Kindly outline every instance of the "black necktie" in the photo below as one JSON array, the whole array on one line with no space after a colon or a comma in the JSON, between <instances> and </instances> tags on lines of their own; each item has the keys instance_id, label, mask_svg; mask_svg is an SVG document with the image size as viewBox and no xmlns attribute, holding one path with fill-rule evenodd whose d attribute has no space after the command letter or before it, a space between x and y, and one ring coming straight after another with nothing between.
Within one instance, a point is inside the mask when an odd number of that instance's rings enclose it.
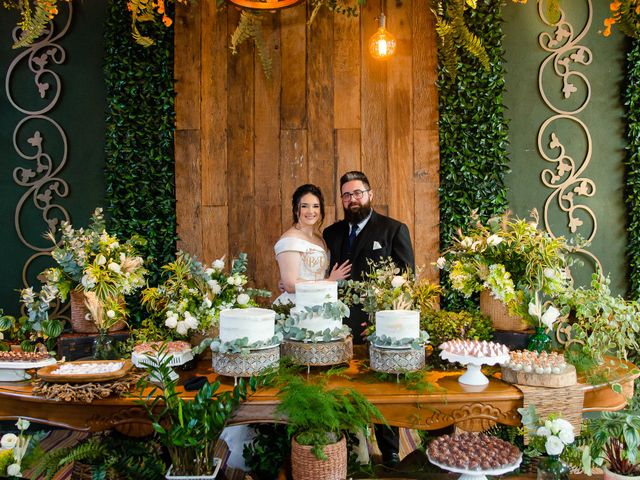
<instances>
[{"instance_id":1,"label":"black necktie","mask_svg":"<svg viewBox=\"0 0 640 480\"><path fill-rule=\"evenodd\" d=\"M348 238L348 245L349 249L351 249L356 239L357 235L358 228L359 228L357 224L351 226L351 230L350 234Z\"/></svg>"}]
</instances>

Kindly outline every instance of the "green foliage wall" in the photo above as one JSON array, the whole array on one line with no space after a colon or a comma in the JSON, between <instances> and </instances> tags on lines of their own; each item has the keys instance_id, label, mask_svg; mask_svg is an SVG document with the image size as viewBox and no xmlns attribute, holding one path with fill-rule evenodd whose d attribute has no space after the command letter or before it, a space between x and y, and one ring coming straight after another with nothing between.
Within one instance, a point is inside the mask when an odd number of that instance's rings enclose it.
<instances>
[{"instance_id":1,"label":"green foliage wall","mask_svg":"<svg viewBox=\"0 0 640 480\"><path fill-rule=\"evenodd\" d=\"M107 210L110 216L109 230L125 238L137 233L149 240L145 254L152 257L150 283L156 283L160 266L174 259L176 246L175 182L173 144L175 121L173 79L173 29L162 26L149 26L149 32L158 43L146 49L132 40L129 12L119 2L111 2L106 25L105 39L106 47L104 73L107 90L106 135L106 158Z\"/></svg>"},{"instance_id":2,"label":"green foliage wall","mask_svg":"<svg viewBox=\"0 0 640 480\"><path fill-rule=\"evenodd\" d=\"M503 178L510 168L506 152L508 129L504 116L503 93L505 88L503 63L502 4L491 0L478 1L477 9L469 11L468 28L482 39L490 60L490 70L486 71L466 52L462 52L455 81L450 79L444 67L443 51L439 51L440 59L439 85L440 93L439 101L440 121L439 125L440 143L440 244L443 249L447 247L457 228L467 226L471 212L476 209L482 221L502 212L507 208L507 193ZM452 293L448 287L448 278L443 276L442 283L447 292L443 298L443 307L450 309L457 309L470 304L459 295Z\"/></svg>"},{"instance_id":3,"label":"green foliage wall","mask_svg":"<svg viewBox=\"0 0 640 480\"><path fill-rule=\"evenodd\" d=\"M629 275L630 279L629 292L630 296L635 299L640 298L640 40L636 39L631 42L627 57L626 88L624 95L624 103L626 108L627 126L626 132L627 148L626 173L625 186L626 190L625 194L628 217L628 241Z\"/></svg>"}]
</instances>

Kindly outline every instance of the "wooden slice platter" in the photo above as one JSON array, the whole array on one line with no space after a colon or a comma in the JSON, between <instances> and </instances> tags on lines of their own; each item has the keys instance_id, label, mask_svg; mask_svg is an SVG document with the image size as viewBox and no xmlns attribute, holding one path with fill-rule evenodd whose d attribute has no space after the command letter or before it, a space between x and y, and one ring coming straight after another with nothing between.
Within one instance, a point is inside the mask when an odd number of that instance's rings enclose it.
<instances>
[{"instance_id":1,"label":"wooden slice platter","mask_svg":"<svg viewBox=\"0 0 640 480\"><path fill-rule=\"evenodd\" d=\"M73 374L53 374L52 372L58 369L61 366L57 364L38 369L37 373L38 377L47 382L62 383L84 383L110 381L124 377L132 367L131 360L92 360L69 362L65 364L76 364L74 365L89 364L122 363L122 367L118 370L101 373Z\"/></svg>"},{"instance_id":2,"label":"wooden slice platter","mask_svg":"<svg viewBox=\"0 0 640 480\"><path fill-rule=\"evenodd\" d=\"M559 374L540 374L532 372L528 373L521 371L516 371L510 368L502 367L502 380L514 384L545 387L552 388L560 388L577 384L577 377L574 365L567 364L565 370Z\"/></svg>"}]
</instances>

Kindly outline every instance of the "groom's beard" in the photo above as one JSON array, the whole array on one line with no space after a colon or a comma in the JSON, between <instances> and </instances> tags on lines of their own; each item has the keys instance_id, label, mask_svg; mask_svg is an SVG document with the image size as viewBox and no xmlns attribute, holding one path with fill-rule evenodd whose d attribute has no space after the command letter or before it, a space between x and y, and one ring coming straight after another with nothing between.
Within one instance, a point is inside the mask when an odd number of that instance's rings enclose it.
<instances>
[{"instance_id":1,"label":"groom's beard","mask_svg":"<svg viewBox=\"0 0 640 480\"><path fill-rule=\"evenodd\" d=\"M366 204L362 205L355 203L351 203L348 208L344 208L344 215L346 220L351 224L357 224L369 216L372 210L371 203L368 201Z\"/></svg>"}]
</instances>

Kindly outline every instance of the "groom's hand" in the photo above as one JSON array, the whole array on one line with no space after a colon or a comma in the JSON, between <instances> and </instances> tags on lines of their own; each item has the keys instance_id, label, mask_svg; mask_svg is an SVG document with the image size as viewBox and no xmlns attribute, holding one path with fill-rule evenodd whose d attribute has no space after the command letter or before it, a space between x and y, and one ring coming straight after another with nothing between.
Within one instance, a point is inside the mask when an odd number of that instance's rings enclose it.
<instances>
[{"instance_id":1,"label":"groom's hand","mask_svg":"<svg viewBox=\"0 0 640 480\"><path fill-rule=\"evenodd\" d=\"M345 262L339 265L336 263L333 268L328 278L330 280L336 281L345 279L349 278L352 267L348 259Z\"/></svg>"}]
</instances>

